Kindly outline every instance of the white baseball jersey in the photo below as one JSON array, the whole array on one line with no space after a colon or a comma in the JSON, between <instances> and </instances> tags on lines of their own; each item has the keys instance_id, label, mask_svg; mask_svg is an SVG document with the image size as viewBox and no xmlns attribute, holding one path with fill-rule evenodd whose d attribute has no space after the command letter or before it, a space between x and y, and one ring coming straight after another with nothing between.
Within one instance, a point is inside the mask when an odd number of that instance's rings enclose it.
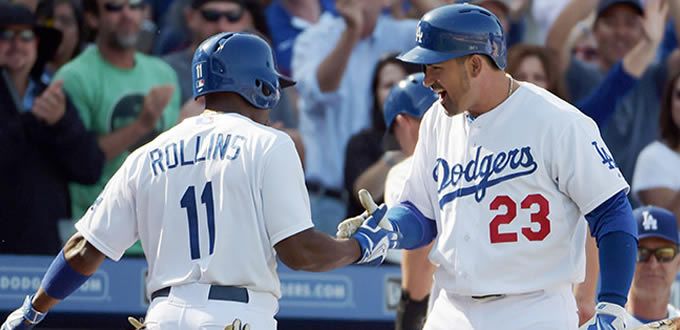
<instances>
[{"instance_id":1,"label":"white baseball jersey","mask_svg":"<svg viewBox=\"0 0 680 330\"><path fill-rule=\"evenodd\" d=\"M422 121L411 173L399 201L410 201L427 217L436 220L439 233L429 258L438 268L434 278L442 288L454 294L465 295L507 294L528 292L580 281L584 278L584 251L586 224L581 218L618 192L629 188L602 140L596 124L574 107L543 89L529 83L521 83L519 88L498 107L474 119L467 112L449 118L437 105L426 113Z\"/></svg>"},{"instance_id":2,"label":"white baseball jersey","mask_svg":"<svg viewBox=\"0 0 680 330\"><path fill-rule=\"evenodd\" d=\"M308 196L303 177L302 167L292 141L285 133L257 123L246 117L233 113L225 114L206 112L201 115L187 119L131 154L108 183L100 196L76 225L77 230L93 245L108 257L117 261L136 240L140 239L148 264L147 294L165 287L191 283L200 283L239 286L280 297L280 285L276 270L276 254L273 248L278 242L312 226Z\"/></svg>"},{"instance_id":3,"label":"white baseball jersey","mask_svg":"<svg viewBox=\"0 0 680 330\"><path fill-rule=\"evenodd\" d=\"M411 168L413 157L409 156L395 165L389 170L385 181L384 200L385 205L390 208L398 204L399 199L399 195L403 189L404 184L408 177L411 170ZM387 251L386 260L393 263L401 263L402 255L402 251L400 250L391 249Z\"/></svg>"},{"instance_id":4,"label":"white baseball jersey","mask_svg":"<svg viewBox=\"0 0 680 330\"><path fill-rule=\"evenodd\" d=\"M410 173L412 165L413 157L409 156L395 165L389 170L385 181L384 202L389 209L399 203L399 196Z\"/></svg>"}]
</instances>

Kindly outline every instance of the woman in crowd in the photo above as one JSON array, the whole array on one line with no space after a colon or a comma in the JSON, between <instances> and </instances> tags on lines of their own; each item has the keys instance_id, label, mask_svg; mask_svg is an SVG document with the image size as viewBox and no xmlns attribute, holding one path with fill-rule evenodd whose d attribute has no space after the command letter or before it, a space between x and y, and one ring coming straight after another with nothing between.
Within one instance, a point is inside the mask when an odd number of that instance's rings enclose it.
<instances>
[{"instance_id":1,"label":"woman in crowd","mask_svg":"<svg viewBox=\"0 0 680 330\"><path fill-rule=\"evenodd\" d=\"M666 84L661 102L660 117L660 139L651 143L644 148L638 157L632 183L633 194L642 204L659 206L671 210L680 220L680 70L672 75Z\"/></svg>"},{"instance_id":2,"label":"woman in crowd","mask_svg":"<svg viewBox=\"0 0 680 330\"><path fill-rule=\"evenodd\" d=\"M527 44L517 44L509 49L508 58L507 72L520 81L525 81L530 82L549 91L563 99L568 100L564 82L559 72L556 58L546 47Z\"/></svg>"},{"instance_id":3,"label":"woman in crowd","mask_svg":"<svg viewBox=\"0 0 680 330\"><path fill-rule=\"evenodd\" d=\"M62 39L53 58L46 64L44 74L46 74L48 79L62 66L78 55L81 51L84 45L83 32L83 15L79 0L48 0L40 3L36 13L39 22L47 26L53 27L62 33Z\"/></svg>"},{"instance_id":4,"label":"woman in crowd","mask_svg":"<svg viewBox=\"0 0 680 330\"><path fill-rule=\"evenodd\" d=\"M372 82L373 99L372 126L356 134L349 140L346 150L344 171L345 189L349 197L347 215L354 215L362 213L364 209L359 202L357 193L359 189L363 188L368 190L379 205L383 200L384 186L386 177L389 169L403 158L400 152L383 152L382 139L385 133L385 126L382 111L384 102L393 86L408 75L420 71L419 67L399 61L395 58L396 54L387 54L376 66Z\"/></svg>"}]
</instances>

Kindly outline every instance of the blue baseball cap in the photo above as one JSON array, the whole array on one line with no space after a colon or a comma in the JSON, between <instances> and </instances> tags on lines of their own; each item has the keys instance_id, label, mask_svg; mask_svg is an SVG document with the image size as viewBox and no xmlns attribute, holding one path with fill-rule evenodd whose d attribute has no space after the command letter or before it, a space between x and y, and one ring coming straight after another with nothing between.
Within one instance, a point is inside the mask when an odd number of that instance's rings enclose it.
<instances>
[{"instance_id":1,"label":"blue baseball cap","mask_svg":"<svg viewBox=\"0 0 680 330\"><path fill-rule=\"evenodd\" d=\"M392 88L385 101L383 108L383 115L387 131L383 143L384 149L389 150L399 149L399 145L396 142L392 133L392 126L396 117L400 114L405 114L420 119L433 103L438 100L437 94L431 89L423 85L424 77L424 73L415 73L402 80Z\"/></svg>"},{"instance_id":2,"label":"blue baseball cap","mask_svg":"<svg viewBox=\"0 0 680 330\"><path fill-rule=\"evenodd\" d=\"M632 7L641 15L643 15L644 11L640 0L600 0L597 7L596 13L598 18L602 15L602 13L611 7L615 5L620 4L628 5Z\"/></svg>"},{"instance_id":3,"label":"blue baseball cap","mask_svg":"<svg viewBox=\"0 0 680 330\"><path fill-rule=\"evenodd\" d=\"M677 245L680 245L680 236L675 215L671 212L662 208L654 206L637 207L633 212L634 217L638 225L638 239L641 239L654 237L664 239L672 242Z\"/></svg>"}]
</instances>

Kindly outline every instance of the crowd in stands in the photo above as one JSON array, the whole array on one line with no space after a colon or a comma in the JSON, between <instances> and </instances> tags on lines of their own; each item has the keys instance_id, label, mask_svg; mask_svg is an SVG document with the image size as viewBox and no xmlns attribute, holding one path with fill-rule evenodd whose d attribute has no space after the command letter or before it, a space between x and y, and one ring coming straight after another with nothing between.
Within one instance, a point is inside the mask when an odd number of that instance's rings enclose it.
<instances>
[{"instance_id":1,"label":"crowd in stands","mask_svg":"<svg viewBox=\"0 0 680 330\"><path fill-rule=\"evenodd\" d=\"M0 225L0 254L57 254L73 226L95 200L105 184L130 152L187 117L199 115L205 107L202 98L192 99L191 59L200 42L217 32L249 32L261 35L272 43L278 68L298 82L295 87L286 90L278 107L271 111L271 125L288 133L294 141L304 167L315 227L332 235L341 219L363 212L356 193L366 187L378 202L383 202L388 171L408 155L384 145L383 104L392 85L421 69L397 60L395 56L415 44L417 19L429 10L456 0L0 0ZM572 103L597 123L616 163L632 188L629 197L634 206L654 205L667 209L680 219L680 52L677 47L680 33L680 0L467 0L496 13L505 29L509 48L507 72L518 80L533 83ZM142 249L136 245L127 254L139 257Z\"/></svg>"}]
</instances>

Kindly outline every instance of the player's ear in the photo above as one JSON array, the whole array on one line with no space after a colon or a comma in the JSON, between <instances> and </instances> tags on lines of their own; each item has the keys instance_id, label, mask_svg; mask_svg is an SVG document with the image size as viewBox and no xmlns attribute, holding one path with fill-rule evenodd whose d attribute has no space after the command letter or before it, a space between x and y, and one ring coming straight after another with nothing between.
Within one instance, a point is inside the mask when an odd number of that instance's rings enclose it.
<instances>
[{"instance_id":1,"label":"player's ear","mask_svg":"<svg viewBox=\"0 0 680 330\"><path fill-rule=\"evenodd\" d=\"M403 123L403 115L401 114L397 114L394 120L393 126L394 125Z\"/></svg>"},{"instance_id":2,"label":"player's ear","mask_svg":"<svg viewBox=\"0 0 680 330\"><path fill-rule=\"evenodd\" d=\"M471 77L474 78L478 77L481 74L483 62L484 62L482 56L480 55L475 54L471 56L467 62L468 64L468 72L470 72Z\"/></svg>"}]
</instances>

